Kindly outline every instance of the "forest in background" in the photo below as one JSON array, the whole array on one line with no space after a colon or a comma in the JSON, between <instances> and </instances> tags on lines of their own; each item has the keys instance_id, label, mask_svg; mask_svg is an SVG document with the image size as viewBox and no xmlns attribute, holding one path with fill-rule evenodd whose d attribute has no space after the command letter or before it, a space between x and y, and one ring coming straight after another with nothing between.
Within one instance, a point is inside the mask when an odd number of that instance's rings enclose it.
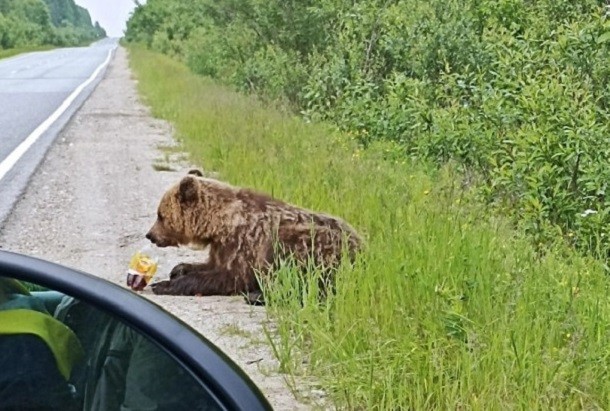
<instances>
[{"instance_id":1,"label":"forest in background","mask_svg":"<svg viewBox=\"0 0 610 411\"><path fill-rule=\"evenodd\" d=\"M605 0L544 0L533 2L525 0L349 0L242 0L195 0L187 3L176 0L150 0L136 8L128 24L126 39L183 61L196 73L210 76L271 101L281 101L310 120L331 121L365 147L376 139L390 141L385 155L390 159L425 159L440 163L455 162L463 167L469 185L478 187L481 196L490 206L517 217L538 245L559 239L604 259L610 250L610 198L607 193L610 176L610 119L607 111L610 106L610 22Z\"/></svg>"},{"instance_id":2,"label":"forest in background","mask_svg":"<svg viewBox=\"0 0 610 411\"><path fill-rule=\"evenodd\" d=\"M84 8L75 4L73 0L0 0L0 50L7 49L46 46L71 46L82 45L97 39L106 37L106 32L97 22L93 24L88 11Z\"/></svg>"}]
</instances>

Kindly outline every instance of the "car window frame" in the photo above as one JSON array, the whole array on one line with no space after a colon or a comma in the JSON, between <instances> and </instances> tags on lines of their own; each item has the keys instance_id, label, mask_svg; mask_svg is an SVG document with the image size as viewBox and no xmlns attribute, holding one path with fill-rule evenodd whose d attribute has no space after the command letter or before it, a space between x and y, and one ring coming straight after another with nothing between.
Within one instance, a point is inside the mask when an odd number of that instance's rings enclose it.
<instances>
[{"instance_id":1,"label":"car window frame","mask_svg":"<svg viewBox=\"0 0 610 411\"><path fill-rule=\"evenodd\" d=\"M225 354L211 342L183 321L171 314L155 303L125 288L85 272L38 258L0 249L0 276L28 282L69 295L116 317L147 337L190 372L217 401L228 410L272 410L271 406L260 390L247 375Z\"/></svg>"}]
</instances>

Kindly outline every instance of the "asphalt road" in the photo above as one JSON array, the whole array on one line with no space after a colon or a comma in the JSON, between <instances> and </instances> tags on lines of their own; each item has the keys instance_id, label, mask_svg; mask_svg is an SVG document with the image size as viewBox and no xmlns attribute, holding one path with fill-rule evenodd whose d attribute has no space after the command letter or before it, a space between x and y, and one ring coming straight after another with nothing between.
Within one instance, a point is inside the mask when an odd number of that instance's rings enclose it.
<instances>
[{"instance_id":1,"label":"asphalt road","mask_svg":"<svg viewBox=\"0 0 610 411\"><path fill-rule=\"evenodd\" d=\"M25 188L29 179L59 132L86 99L102 77L107 63L116 47L116 39L106 39L87 47L58 49L50 51L30 53L7 59L0 60L0 223L5 219L10 210Z\"/></svg>"}]
</instances>

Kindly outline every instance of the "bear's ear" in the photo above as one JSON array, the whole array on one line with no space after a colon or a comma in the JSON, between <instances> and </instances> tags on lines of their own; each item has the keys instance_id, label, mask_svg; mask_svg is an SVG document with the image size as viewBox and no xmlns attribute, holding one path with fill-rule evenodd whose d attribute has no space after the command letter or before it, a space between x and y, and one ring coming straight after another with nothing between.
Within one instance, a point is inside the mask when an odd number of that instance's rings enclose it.
<instances>
[{"instance_id":1,"label":"bear's ear","mask_svg":"<svg viewBox=\"0 0 610 411\"><path fill-rule=\"evenodd\" d=\"M199 196L197 182L193 177L185 176L181 181L179 187L179 196L181 203L191 203L197 200Z\"/></svg>"},{"instance_id":2,"label":"bear's ear","mask_svg":"<svg viewBox=\"0 0 610 411\"><path fill-rule=\"evenodd\" d=\"M195 175L199 177L203 177L203 173L200 170L196 169L192 169L186 174L191 175Z\"/></svg>"}]
</instances>

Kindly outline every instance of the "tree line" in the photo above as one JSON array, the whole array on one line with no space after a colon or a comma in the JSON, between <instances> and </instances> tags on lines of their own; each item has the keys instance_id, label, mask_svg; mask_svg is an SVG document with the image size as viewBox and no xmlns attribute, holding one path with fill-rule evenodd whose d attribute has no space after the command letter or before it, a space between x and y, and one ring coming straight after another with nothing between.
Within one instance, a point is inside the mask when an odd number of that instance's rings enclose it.
<instances>
[{"instance_id":1,"label":"tree line","mask_svg":"<svg viewBox=\"0 0 610 411\"><path fill-rule=\"evenodd\" d=\"M106 32L97 22L93 24L88 11L84 8L75 4L73 0L0 0L0 49L6 49L47 45L58 46L68 46L81 45L106 36Z\"/></svg>"},{"instance_id":2,"label":"tree line","mask_svg":"<svg viewBox=\"0 0 610 411\"><path fill-rule=\"evenodd\" d=\"M192 0L151 0L138 5L128 23L126 39L174 57L186 63L194 72L210 76L266 99L283 102L309 119L333 122L365 146L381 141L387 142L387 159L409 158L458 163L467 171L484 200L492 206L516 216L539 243L561 238L580 249L604 257L610 252L610 197L607 192L610 179L610 64L610 12L606 0L429 0Z\"/></svg>"}]
</instances>

